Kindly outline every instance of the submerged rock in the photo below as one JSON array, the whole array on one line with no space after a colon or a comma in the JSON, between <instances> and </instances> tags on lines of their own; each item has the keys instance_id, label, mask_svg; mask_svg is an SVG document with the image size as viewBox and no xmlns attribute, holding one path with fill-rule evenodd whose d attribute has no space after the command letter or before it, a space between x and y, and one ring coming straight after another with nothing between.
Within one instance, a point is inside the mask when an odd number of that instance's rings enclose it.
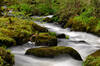
<instances>
[{"instance_id":1,"label":"submerged rock","mask_svg":"<svg viewBox=\"0 0 100 66\"><path fill-rule=\"evenodd\" d=\"M70 55L74 58L80 60L82 60L80 55L77 51L70 47L58 46L56 47L46 47L36 48L28 49L25 54L28 55L33 55L39 57L48 57L46 58L50 57L49 58L55 57L61 55L65 55L69 54Z\"/></svg>"},{"instance_id":2,"label":"submerged rock","mask_svg":"<svg viewBox=\"0 0 100 66\"><path fill-rule=\"evenodd\" d=\"M13 66L15 62L14 59L14 55L11 54L10 51L0 47L0 66Z\"/></svg>"},{"instance_id":3,"label":"submerged rock","mask_svg":"<svg viewBox=\"0 0 100 66\"><path fill-rule=\"evenodd\" d=\"M97 50L97 51L93 53L88 56L84 63L84 66L100 66L100 50Z\"/></svg>"}]
</instances>

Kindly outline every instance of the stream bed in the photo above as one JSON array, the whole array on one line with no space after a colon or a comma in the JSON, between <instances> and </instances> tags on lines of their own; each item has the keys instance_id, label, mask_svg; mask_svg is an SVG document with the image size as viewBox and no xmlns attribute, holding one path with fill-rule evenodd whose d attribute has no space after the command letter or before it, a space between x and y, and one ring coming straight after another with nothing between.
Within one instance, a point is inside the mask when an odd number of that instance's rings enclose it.
<instances>
[{"instance_id":1,"label":"stream bed","mask_svg":"<svg viewBox=\"0 0 100 66\"><path fill-rule=\"evenodd\" d=\"M71 32L69 28L65 29L62 28L58 25L57 25L50 23L43 23L36 21L34 22L37 23L37 24L47 28L48 30L52 32L56 32L58 34L62 34L69 35L70 38L68 40L66 39L58 39L59 41L58 46L66 46L71 47L78 51L81 56L83 60L85 60L88 55L94 52L99 49L100 49L100 37L98 37L94 35L88 33L82 32L78 32L72 31ZM67 56L61 56L54 58L50 59L52 58L40 58L32 56L29 56L25 55L25 51L30 48L35 48L34 43L29 42L21 46L18 46L10 48L13 54L15 54L15 66L82 66L82 62L84 61L81 61L71 58L73 57Z\"/></svg>"}]
</instances>

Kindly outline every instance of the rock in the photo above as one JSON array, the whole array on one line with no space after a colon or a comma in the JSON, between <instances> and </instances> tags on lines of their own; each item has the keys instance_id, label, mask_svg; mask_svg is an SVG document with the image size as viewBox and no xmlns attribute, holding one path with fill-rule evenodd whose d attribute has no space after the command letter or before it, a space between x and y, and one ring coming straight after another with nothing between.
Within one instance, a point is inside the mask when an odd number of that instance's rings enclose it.
<instances>
[{"instance_id":1,"label":"rock","mask_svg":"<svg viewBox=\"0 0 100 66\"><path fill-rule=\"evenodd\" d=\"M43 20L43 21L51 23L52 22L51 18L47 17Z\"/></svg>"},{"instance_id":2,"label":"rock","mask_svg":"<svg viewBox=\"0 0 100 66\"><path fill-rule=\"evenodd\" d=\"M82 60L80 55L77 51L70 47L58 46L54 47L48 47L34 48L28 49L25 54L27 55L31 55L35 56L40 57L52 58L60 55L67 55L68 54L74 58L80 60Z\"/></svg>"},{"instance_id":3,"label":"rock","mask_svg":"<svg viewBox=\"0 0 100 66\"><path fill-rule=\"evenodd\" d=\"M77 42L81 43L85 43L87 44L89 43L83 40Z\"/></svg>"},{"instance_id":4,"label":"rock","mask_svg":"<svg viewBox=\"0 0 100 66\"><path fill-rule=\"evenodd\" d=\"M11 54L10 51L0 47L0 66L13 66L15 62L14 59L14 55Z\"/></svg>"},{"instance_id":5,"label":"rock","mask_svg":"<svg viewBox=\"0 0 100 66\"><path fill-rule=\"evenodd\" d=\"M32 38L35 39L35 45L38 46L57 46L57 40L56 36L51 35L48 33L40 33L34 37Z\"/></svg>"},{"instance_id":6,"label":"rock","mask_svg":"<svg viewBox=\"0 0 100 66\"><path fill-rule=\"evenodd\" d=\"M57 35L57 38L66 38L66 35L64 34L61 34Z\"/></svg>"},{"instance_id":7,"label":"rock","mask_svg":"<svg viewBox=\"0 0 100 66\"><path fill-rule=\"evenodd\" d=\"M84 63L84 66L100 66L100 50L97 50L97 51L89 55L86 59Z\"/></svg>"}]
</instances>

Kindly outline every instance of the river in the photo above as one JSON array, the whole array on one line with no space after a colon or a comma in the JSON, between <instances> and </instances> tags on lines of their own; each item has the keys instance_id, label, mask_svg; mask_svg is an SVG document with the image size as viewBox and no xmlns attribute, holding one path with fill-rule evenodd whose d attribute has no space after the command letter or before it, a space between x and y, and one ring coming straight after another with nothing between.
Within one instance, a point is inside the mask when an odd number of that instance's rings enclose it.
<instances>
[{"instance_id":1,"label":"river","mask_svg":"<svg viewBox=\"0 0 100 66\"><path fill-rule=\"evenodd\" d=\"M95 35L84 32L80 32L70 31L70 29L69 28L65 29L62 28L58 25L57 25L50 23L42 23L38 21L35 21L36 24L37 22L37 24L47 28L48 30L52 32L56 32L58 34L62 34L69 35L70 37L68 40L64 39L58 39L59 41L58 46L66 46L71 47L78 51L81 56L83 60L85 60L88 55L94 52L99 49L100 49L100 37L96 36ZM52 59L50 58L40 58L32 56L27 56L25 55L25 51L30 48L35 48L34 43L33 44L30 42L27 43L21 46L18 46L10 48L13 54L15 54L15 66L82 66L82 62L84 61L81 61L71 58L73 57L67 56L60 56ZM49 17L53 17L51 16L46 16ZM37 18L36 16L35 18ZM39 16L38 18L40 18ZM45 18L44 16L43 18Z\"/></svg>"}]
</instances>

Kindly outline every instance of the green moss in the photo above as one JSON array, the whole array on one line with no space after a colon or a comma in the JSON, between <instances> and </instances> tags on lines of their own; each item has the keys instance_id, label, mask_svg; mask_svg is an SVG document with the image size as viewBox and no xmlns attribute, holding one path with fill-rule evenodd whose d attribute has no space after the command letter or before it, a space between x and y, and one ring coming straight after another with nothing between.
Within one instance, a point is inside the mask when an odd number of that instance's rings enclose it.
<instances>
[{"instance_id":1,"label":"green moss","mask_svg":"<svg viewBox=\"0 0 100 66\"><path fill-rule=\"evenodd\" d=\"M31 35L35 33L36 31L41 32L47 32L47 29L40 26L34 23L33 21L29 20L25 20L13 17L10 17L6 18L2 17L1 19L0 17L0 40L1 44L0 45L3 45L4 44L8 46L19 45L25 43L30 40ZM11 19L12 23L9 22Z\"/></svg>"},{"instance_id":2,"label":"green moss","mask_svg":"<svg viewBox=\"0 0 100 66\"><path fill-rule=\"evenodd\" d=\"M69 36L66 36L66 39L69 39Z\"/></svg>"},{"instance_id":3,"label":"green moss","mask_svg":"<svg viewBox=\"0 0 100 66\"><path fill-rule=\"evenodd\" d=\"M16 41L12 38L8 37L2 37L4 36L1 37L0 35L0 45L6 45L8 47L16 45Z\"/></svg>"},{"instance_id":4,"label":"green moss","mask_svg":"<svg viewBox=\"0 0 100 66\"><path fill-rule=\"evenodd\" d=\"M48 32L50 33L46 32L44 33L43 31L43 33L39 33L35 34L32 38L32 42L33 40L37 46L57 46L57 38L55 33Z\"/></svg>"},{"instance_id":5,"label":"green moss","mask_svg":"<svg viewBox=\"0 0 100 66\"><path fill-rule=\"evenodd\" d=\"M7 50L3 48L0 48L0 66L13 66L15 62L14 61L14 55L11 54L10 51Z\"/></svg>"},{"instance_id":6,"label":"green moss","mask_svg":"<svg viewBox=\"0 0 100 66\"><path fill-rule=\"evenodd\" d=\"M29 49L26 51L26 55L32 55L40 57L54 57L65 54L65 55L68 54L77 59L81 60L81 58L78 52L72 48L70 47L59 46L57 47L49 47L35 48Z\"/></svg>"},{"instance_id":7,"label":"green moss","mask_svg":"<svg viewBox=\"0 0 100 66\"><path fill-rule=\"evenodd\" d=\"M88 56L84 63L84 66L100 66L100 50L97 50L97 51L93 53Z\"/></svg>"}]
</instances>

